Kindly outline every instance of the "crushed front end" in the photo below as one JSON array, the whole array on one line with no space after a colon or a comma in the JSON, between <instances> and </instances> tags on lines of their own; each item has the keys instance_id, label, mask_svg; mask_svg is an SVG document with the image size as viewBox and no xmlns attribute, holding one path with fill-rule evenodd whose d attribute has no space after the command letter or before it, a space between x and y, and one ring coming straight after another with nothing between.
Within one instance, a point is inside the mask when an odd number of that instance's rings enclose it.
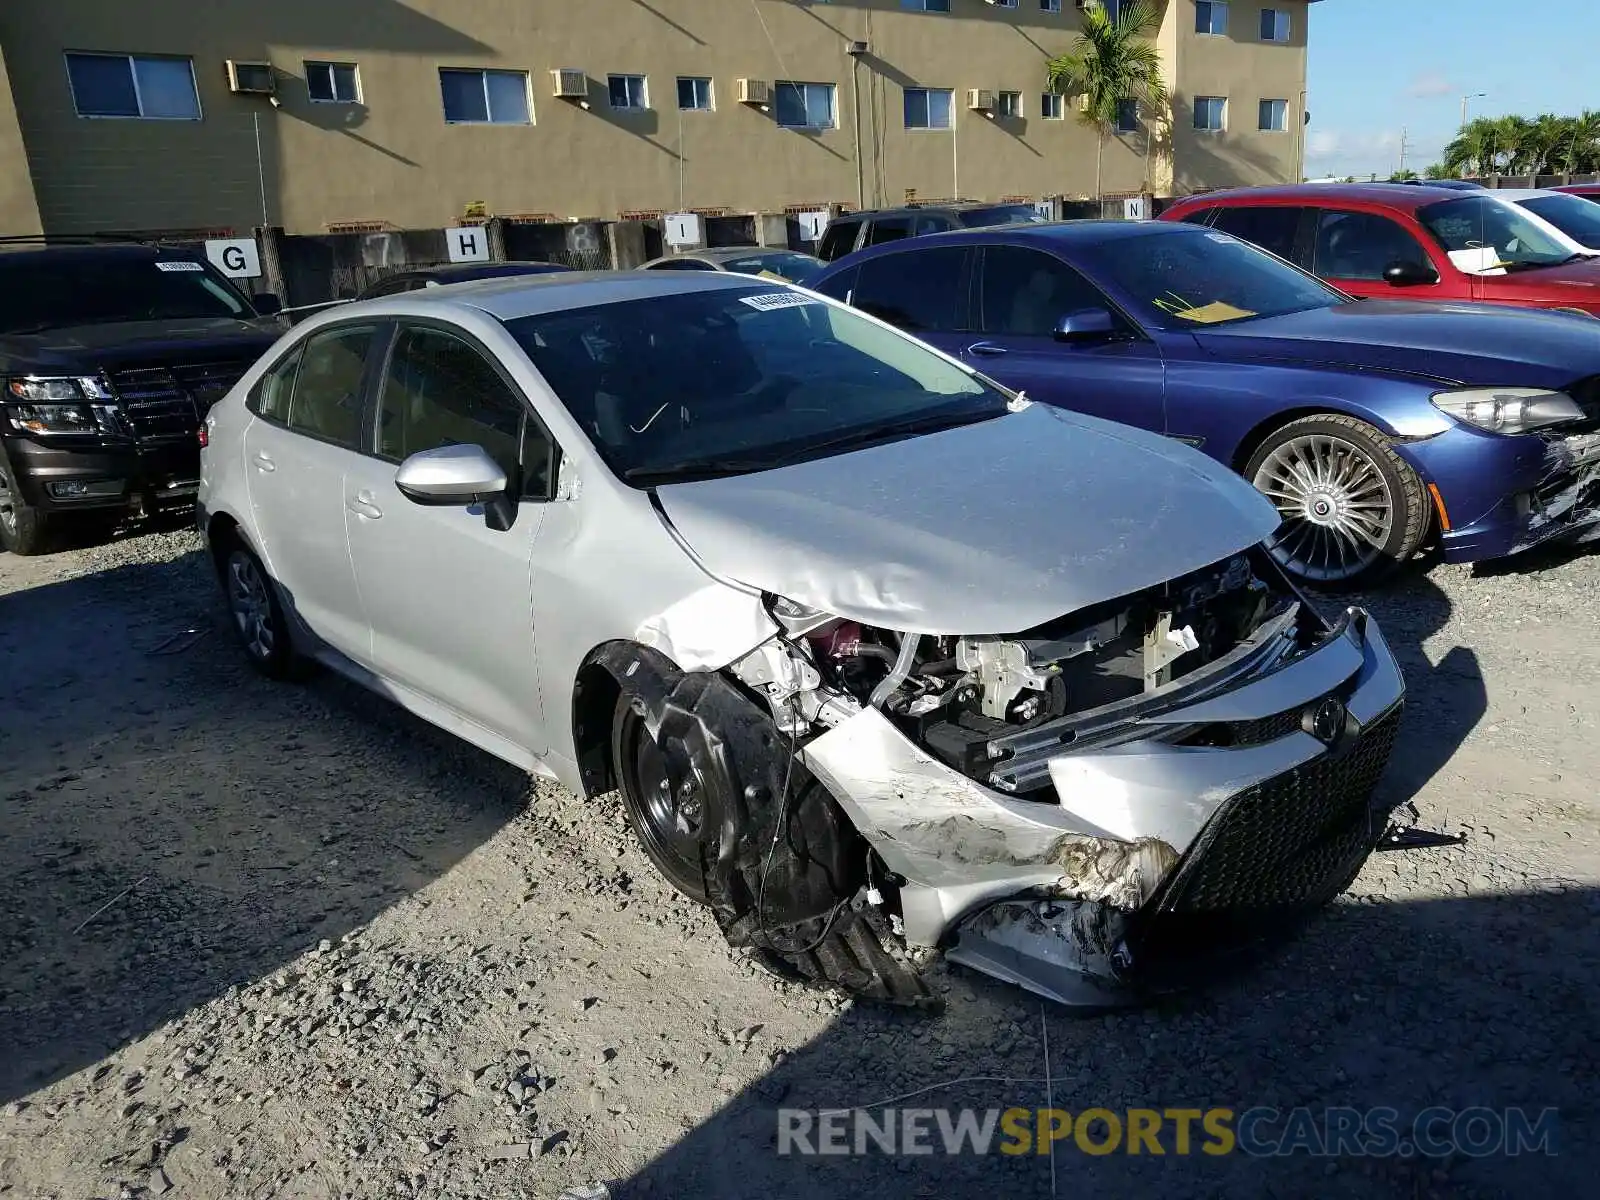
<instances>
[{"instance_id":1,"label":"crushed front end","mask_svg":"<svg viewBox=\"0 0 1600 1200\"><path fill-rule=\"evenodd\" d=\"M874 629L775 599L771 611L786 632L733 666L742 685L763 699L806 770L825 786L871 849L870 897L910 946L947 946L949 958L1064 1003L1100 1006L1128 1002L1179 984L1224 952L1329 899L1352 881L1386 824L1372 797L1394 743L1403 695L1403 678L1382 636L1363 611L1350 608L1330 625L1311 609L1265 555L1254 549L1167 584L1062 617L1041 627L1007 635L940 636Z\"/></svg>"}]
</instances>

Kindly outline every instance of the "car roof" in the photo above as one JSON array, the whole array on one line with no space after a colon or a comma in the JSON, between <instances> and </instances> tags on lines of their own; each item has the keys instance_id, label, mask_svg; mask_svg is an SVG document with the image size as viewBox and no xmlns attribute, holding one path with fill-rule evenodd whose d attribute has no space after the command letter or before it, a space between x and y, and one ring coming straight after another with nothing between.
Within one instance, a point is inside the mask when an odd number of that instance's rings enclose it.
<instances>
[{"instance_id":1,"label":"car roof","mask_svg":"<svg viewBox=\"0 0 1600 1200\"><path fill-rule=\"evenodd\" d=\"M986 209L1009 207L1031 207L1033 205L1018 201L961 201L957 202L918 204L889 208L844 213L833 222L855 219L917 214L922 213L955 213Z\"/></svg>"},{"instance_id":2,"label":"car roof","mask_svg":"<svg viewBox=\"0 0 1600 1200\"><path fill-rule=\"evenodd\" d=\"M868 259L899 252L918 251L941 245L980 245L992 242L1033 245L1043 249L1065 248L1083 245L1096 245L1147 237L1178 236L1203 236L1208 232L1200 226L1181 222L1080 219L1057 222L1025 223L951 230L898 240L863 249L829 264L830 273Z\"/></svg>"},{"instance_id":3,"label":"car roof","mask_svg":"<svg viewBox=\"0 0 1600 1200\"><path fill-rule=\"evenodd\" d=\"M386 308L420 306L424 307L466 305L506 322L522 317L665 296L761 286L751 277L714 272L609 271L578 272L574 271L494 278L448 285L365 302ZM768 288L788 286L773 281L767 284Z\"/></svg>"},{"instance_id":4,"label":"car roof","mask_svg":"<svg viewBox=\"0 0 1600 1200\"><path fill-rule=\"evenodd\" d=\"M1463 199L1465 194L1460 190L1422 185L1407 185L1385 182L1358 184L1304 184L1226 189L1192 195L1181 202L1186 207L1243 202L1268 204L1276 202L1314 205L1343 200L1409 212L1436 202Z\"/></svg>"},{"instance_id":5,"label":"car roof","mask_svg":"<svg viewBox=\"0 0 1600 1200\"><path fill-rule=\"evenodd\" d=\"M787 247L777 246L743 246L741 247L717 247L686 252L682 257L697 258L713 262L722 262L736 259L769 255L790 254L804 255L803 251L792 250Z\"/></svg>"},{"instance_id":6,"label":"car roof","mask_svg":"<svg viewBox=\"0 0 1600 1200\"><path fill-rule=\"evenodd\" d=\"M1496 189L1489 192L1491 196L1513 201L1555 194L1552 189L1534 188L1517 188L1513 189Z\"/></svg>"},{"instance_id":7,"label":"car roof","mask_svg":"<svg viewBox=\"0 0 1600 1200\"><path fill-rule=\"evenodd\" d=\"M25 241L11 244L0 244L0 262L30 262L53 263L88 262L122 259L133 261L151 261L161 256L198 262L205 257L198 251L175 247L161 247L145 243L101 242L53 245Z\"/></svg>"},{"instance_id":8,"label":"car roof","mask_svg":"<svg viewBox=\"0 0 1600 1200\"><path fill-rule=\"evenodd\" d=\"M498 262L445 264L402 270L391 278L416 278L457 279L462 280L517 275L561 272L570 270L562 265L533 261L502 261Z\"/></svg>"}]
</instances>

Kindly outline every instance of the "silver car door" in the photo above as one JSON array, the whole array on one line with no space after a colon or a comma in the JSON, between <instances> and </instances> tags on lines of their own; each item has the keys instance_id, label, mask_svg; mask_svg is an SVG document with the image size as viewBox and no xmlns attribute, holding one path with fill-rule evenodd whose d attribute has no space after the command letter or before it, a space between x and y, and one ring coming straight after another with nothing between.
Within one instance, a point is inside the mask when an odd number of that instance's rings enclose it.
<instances>
[{"instance_id":1,"label":"silver car door","mask_svg":"<svg viewBox=\"0 0 1600 1200\"><path fill-rule=\"evenodd\" d=\"M537 757L544 752L537 730L541 728L530 593L531 559L544 508L540 500L552 480L548 439L515 387L482 349L462 333L422 322L401 324L378 391L373 454L361 458L345 478L344 498L349 545L372 633L377 672ZM394 483L398 464L411 454L449 444L478 444L505 467L517 502L510 529L490 529L483 507L423 507L404 498Z\"/></svg>"},{"instance_id":2,"label":"silver car door","mask_svg":"<svg viewBox=\"0 0 1600 1200\"><path fill-rule=\"evenodd\" d=\"M344 522L344 472L358 461L365 373L378 326L366 324L334 326L311 335L299 351L266 375L251 399L255 416L245 434L245 454L252 519L266 566L294 611L315 634L339 652L365 665L371 656L368 626L349 555Z\"/></svg>"}]
</instances>

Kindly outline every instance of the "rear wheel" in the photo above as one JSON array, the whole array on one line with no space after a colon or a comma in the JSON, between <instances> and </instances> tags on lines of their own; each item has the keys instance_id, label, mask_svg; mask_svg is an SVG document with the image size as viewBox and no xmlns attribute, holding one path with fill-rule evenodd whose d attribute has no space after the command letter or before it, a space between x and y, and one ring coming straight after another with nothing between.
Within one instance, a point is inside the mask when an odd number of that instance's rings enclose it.
<instances>
[{"instance_id":1,"label":"rear wheel","mask_svg":"<svg viewBox=\"0 0 1600 1200\"><path fill-rule=\"evenodd\" d=\"M14 554L25 556L40 554L49 548L53 531L45 514L35 507L26 503L17 485L14 473L6 456L0 450L0 545Z\"/></svg>"},{"instance_id":2,"label":"rear wheel","mask_svg":"<svg viewBox=\"0 0 1600 1200\"><path fill-rule=\"evenodd\" d=\"M1413 557L1427 529L1427 509L1422 481L1380 432L1370 425L1346 416L1329 414L1295 420L1270 434L1252 456L1243 474L1277 506L1283 522L1268 546L1286 572L1302 583L1332 591L1368 586Z\"/></svg>"}]
</instances>

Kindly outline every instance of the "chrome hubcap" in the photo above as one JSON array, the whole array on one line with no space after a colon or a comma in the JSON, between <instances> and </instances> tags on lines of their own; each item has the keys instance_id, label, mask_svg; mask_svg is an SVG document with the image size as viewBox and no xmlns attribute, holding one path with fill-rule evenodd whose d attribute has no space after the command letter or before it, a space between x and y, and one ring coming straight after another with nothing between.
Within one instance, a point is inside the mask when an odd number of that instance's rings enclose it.
<instances>
[{"instance_id":1,"label":"chrome hubcap","mask_svg":"<svg viewBox=\"0 0 1600 1200\"><path fill-rule=\"evenodd\" d=\"M1338 437L1310 433L1282 444L1262 462L1251 482L1275 504L1284 521L1270 545L1275 559L1294 575L1317 582L1341 582L1355 576L1379 558L1392 535L1395 513L1389 486L1375 464L1362 449Z\"/></svg>"},{"instance_id":2,"label":"chrome hubcap","mask_svg":"<svg viewBox=\"0 0 1600 1200\"><path fill-rule=\"evenodd\" d=\"M240 551L230 557L228 565L228 594L230 610L236 626L248 652L259 660L265 661L271 657L274 645L270 602L265 583L253 560Z\"/></svg>"}]
</instances>

